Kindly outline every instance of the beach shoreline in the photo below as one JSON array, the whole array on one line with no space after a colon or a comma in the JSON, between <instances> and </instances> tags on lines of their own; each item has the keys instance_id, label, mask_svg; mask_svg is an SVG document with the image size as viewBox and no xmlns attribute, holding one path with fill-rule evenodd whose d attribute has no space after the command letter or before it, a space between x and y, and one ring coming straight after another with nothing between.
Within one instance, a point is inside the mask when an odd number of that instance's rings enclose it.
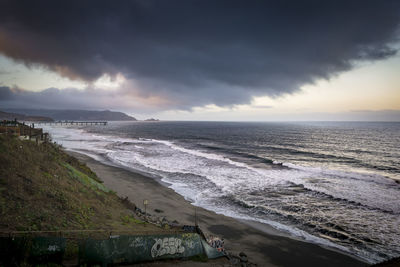
<instances>
[{"instance_id":1,"label":"beach shoreline","mask_svg":"<svg viewBox=\"0 0 400 267\"><path fill-rule=\"evenodd\" d=\"M250 261L255 263L259 266L312 266L316 265L333 266L368 266L367 262L341 251L306 242L295 238L264 224L232 218L193 205L182 196L154 179L128 169L103 163L84 154L71 151L66 151L86 164L93 170L109 189L114 190L120 197L126 197L143 210L143 199L149 200L147 211L158 216L165 216L170 222L175 220L182 224L195 225L195 216L199 226L207 235L215 235L225 239L225 248L234 254L238 254L243 251L249 256Z\"/></svg>"}]
</instances>

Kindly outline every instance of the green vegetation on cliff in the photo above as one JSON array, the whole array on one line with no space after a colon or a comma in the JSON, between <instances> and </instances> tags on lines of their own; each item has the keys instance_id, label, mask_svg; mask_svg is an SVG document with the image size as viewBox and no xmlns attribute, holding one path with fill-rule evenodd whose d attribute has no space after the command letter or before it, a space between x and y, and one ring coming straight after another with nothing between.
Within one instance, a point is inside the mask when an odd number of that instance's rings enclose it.
<instances>
[{"instance_id":1,"label":"green vegetation on cliff","mask_svg":"<svg viewBox=\"0 0 400 267\"><path fill-rule=\"evenodd\" d=\"M15 137L0 135L0 230L7 231L65 230L108 229L115 231L122 231L161 230L153 225L146 225L133 214L134 205L126 200L119 198L116 194L105 187L95 174L86 165L81 163L75 158L67 154L57 145L49 143L45 143L38 145L30 141L23 141Z\"/></svg>"}]
</instances>

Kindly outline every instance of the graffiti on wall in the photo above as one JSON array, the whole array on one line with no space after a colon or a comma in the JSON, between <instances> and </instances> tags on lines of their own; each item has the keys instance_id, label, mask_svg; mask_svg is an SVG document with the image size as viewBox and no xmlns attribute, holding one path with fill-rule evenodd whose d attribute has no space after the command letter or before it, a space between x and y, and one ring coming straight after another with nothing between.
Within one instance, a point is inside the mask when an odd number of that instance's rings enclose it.
<instances>
[{"instance_id":1,"label":"graffiti on wall","mask_svg":"<svg viewBox=\"0 0 400 267\"><path fill-rule=\"evenodd\" d=\"M155 242L151 249L151 254L153 258L162 256L168 254L172 255L176 254L180 254L184 252L185 250L184 246L182 244L182 240L178 238L173 237L167 238L168 237L161 239L155 239L154 238Z\"/></svg>"},{"instance_id":2,"label":"graffiti on wall","mask_svg":"<svg viewBox=\"0 0 400 267\"><path fill-rule=\"evenodd\" d=\"M129 247L134 248L142 248L146 247L146 242L144 238L140 237L137 237L135 238L130 242Z\"/></svg>"},{"instance_id":3,"label":"graffiti on wall","mask_svg":"<svg viewBox=\"0 0 400 267\"><path fill-rule=\"evenodd\" d=\"M60 250L59 246L55 245L49 245L47 249L49 251L56 252L54 251L59 251Z\"/></svg>"}]
</instances>

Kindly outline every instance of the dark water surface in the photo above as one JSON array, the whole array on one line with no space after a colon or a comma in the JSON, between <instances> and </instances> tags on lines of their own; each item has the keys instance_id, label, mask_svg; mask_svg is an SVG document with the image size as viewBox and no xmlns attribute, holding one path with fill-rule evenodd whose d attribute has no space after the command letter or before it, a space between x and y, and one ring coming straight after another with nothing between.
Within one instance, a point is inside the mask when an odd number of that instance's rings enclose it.
<instances>
[{"instance_id":1,"label":"dark water surface","mask_svg":"<svg viewBox=\"0 0 400 267\"><path fill-rule=\"evenodd\" d=\"M341 249L363 258L372 263L400 255L400 183L400 151L400 123L362 122L257 123L223 122L113 122L106 126L97 126L81 128L48 128L55 140L67 148L88 154L98 159L145 172L166 182L177 192L197 205L233 217L253 220L268 224L306 240Z\"/></svg>"}]
</instances>

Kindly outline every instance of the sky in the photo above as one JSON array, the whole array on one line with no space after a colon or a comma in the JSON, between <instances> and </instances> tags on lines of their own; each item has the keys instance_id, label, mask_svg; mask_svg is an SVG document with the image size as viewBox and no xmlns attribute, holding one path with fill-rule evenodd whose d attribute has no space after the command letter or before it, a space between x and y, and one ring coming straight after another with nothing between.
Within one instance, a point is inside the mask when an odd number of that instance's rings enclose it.
<instances>
[{"instance_id":1,"label":"sky","mask_svg":"<svg viewBox=\"0 0 400 267\"><path fill-rule=\"evenodd\" d=\"M400 1L394 1L267 1L205 0L157 1L149 0L127 1L15 1L1 0L0 5L0 109L15 108L29 108L111 110L122 111L139 118L155 117L165 120L292 121L303 120L347 120L400 121Z\"/></svg>"}]
</instances>

